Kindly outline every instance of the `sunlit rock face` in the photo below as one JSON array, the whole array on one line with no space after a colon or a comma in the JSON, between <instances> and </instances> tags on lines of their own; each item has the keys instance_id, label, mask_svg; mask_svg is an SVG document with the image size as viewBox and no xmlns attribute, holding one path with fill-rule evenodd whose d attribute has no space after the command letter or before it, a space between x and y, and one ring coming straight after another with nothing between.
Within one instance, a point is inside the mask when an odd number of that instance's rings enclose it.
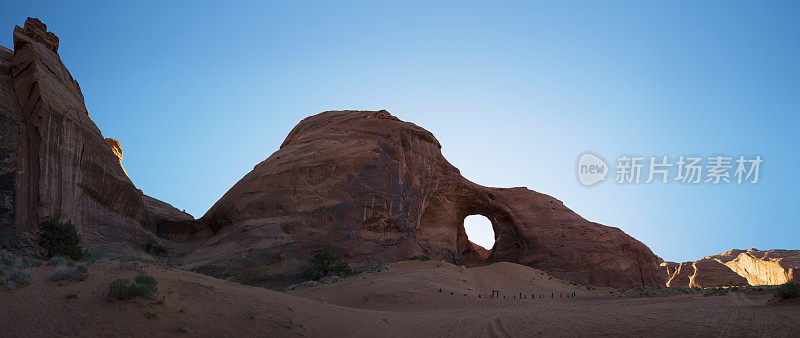
<instances>
[{"instance_id":1,"label":"sunlit rock face","mask_svg":"<svg viewBox=\"0 0 800 338\"><path fill-rule=\"evenodd\" d=\"M800 250L773 250L763 251L754 249L746 250L733 250L713 256L709 256L694 262L681 263L675 270L669 268L677 263L668 262L662 263L662 268L667 268L668 279L667 286L676 287L709 287L755 285L774 285L800 280Z\"/></svg>"},{"instance_id":2,"label":"sunlit rock face","mask_svg":"<svg viewBox=\"0 0 800 338\"><path fill-rule=\"evenodd\" d=\"M671 262L661 262L660 266L662 270L662 275L664 278L664 280L668 282L670 279L675 273L680 264L681 263Z\"/></svg>"},{"instance_id":3,"label":"sunlit rock face","mask_svg":"<svg viewBox=\"0 0 800 338\"><path fill-rule=\"evenodd\" d=\"M694 273L690 278L690 287L702 287L733 286L744 286L749 285L746 279L735 272L719 261L711 258L704 258L693 263Z\"/></svg>"},{"instance_id":4,"label":"sunlit rock face","mask_svg":"<svg viewBox=\"0 0 800 338\"><path fill-rule=\"evenodd\" d=\"M88 114L80 88L58 56L59 39L37 19L28 18L23 27L16 26L13 34L14 52L0 48L0 95L2 108L2 148L0 152L0 188L3 200L0 216L0 244L15 251L32 254L38 252L36 241L38 221L45 217L55 217L71 221L77 225L86 245L95 253L113 255L133 255L164 246L160 239L148 230L161 220L152 214L144 202L143 194L133 184L120 165L121 147L108 143Z\"/></svg>"},{"instance_id":5,"label":"sunlit rock face","mask_svg":"<svg viewBox=\"0 0 800 338\"><path fill-rule=\"evenodd\" d=\"M782 284L791 281L800 281L800 250L773 250L763 251L755 249L749 249L739 253L734 258L724 264L742 276L746 278L750 285L769 285Z\"/></svg>"},{"instance_id":6,"label":"sunlit rock face","mask_svg":"<svg viewBox=\"0 0 800 338\"><path fill-rule=\"evenodd\" d=\"M278 151L259 164L223 196L202 219L218 233L207 244L186 257L185 261L214 274L230 266L242 266L235 278L254 283L288 281L296 277L312 253L319 248L333 248L355 264L368 265L405 259L414 255L423 255L459 264L479 264L498 261L516 262L546 270L560 277L583 283L606 286L663 285L664 281L657 258L645 245L615 228L587 221L552 197L523 188L488 188L469 181L441 155L441 145L430 132L412 123L402 121L385 111L330 111L306 118L292 130ZM491 252L481 252L467 239L463 224L464 217L475 214L484 215L491 221L497 240Z\"/></svg>"},{"instance_id":7,"label":"sunlit rock face","mask_svg":"<svg viewBox=\"0 0 800 338\"><path fill-rule=\"evenodd\" d=\"M678 265L675 269L669 280L668 279L665 286L672 287L689 287L691 282L691 277L695 272L693 262L683 262Z\"/></svg>"}]
</instances>

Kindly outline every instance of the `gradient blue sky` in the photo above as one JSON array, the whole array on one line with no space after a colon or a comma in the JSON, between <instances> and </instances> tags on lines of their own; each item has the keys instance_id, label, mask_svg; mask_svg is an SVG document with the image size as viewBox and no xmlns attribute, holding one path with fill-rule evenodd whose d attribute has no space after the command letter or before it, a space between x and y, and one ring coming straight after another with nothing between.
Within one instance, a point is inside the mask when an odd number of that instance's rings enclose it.
<instances>
[{"instance_id":1,"label":"gradient blue sky","mask_svg":"<svg viewBox=\"0 0 800 338\"><path fill-rule=\"evenodd\" d=\"M433 132L442 144L444 155L472 181L489 186L524 186L556 197L585 218L619 228L640 240L666 260L685 261L736 248L800 248L800 232L796 216L799 165L797 136L800 90L800 2L675 1L457 2L404 1L254 2L219 6L202 2L41 2L4 4L0 16L0 45L12 47L12 26L22 24L27 16L40 17L61 39L60 56L82 87L89 113L106 136L121 140L125 166L133 182L147 193L199 217L256 164L274 152L294 125L309 114L338 109L386 109ZM621 154L660 155L762 155L761 183L723 186L670 184L623 186L607 182L589 189L577 184L575 162L580 153L589 150L612 160Z\"/></svg>"}]
</instances>

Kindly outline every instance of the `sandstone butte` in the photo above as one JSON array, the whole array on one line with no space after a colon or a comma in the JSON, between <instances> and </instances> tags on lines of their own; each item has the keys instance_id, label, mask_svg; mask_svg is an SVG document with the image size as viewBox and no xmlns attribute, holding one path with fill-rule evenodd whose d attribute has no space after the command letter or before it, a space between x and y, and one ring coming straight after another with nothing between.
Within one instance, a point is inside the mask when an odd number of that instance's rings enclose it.
<instances>
[{"instance_id":1,"label":"sandstone butte","mask_svg":"<svg viewBox=\"0 0 800 338\"><path fill-rule=\"evenodd\" d=\"M278 151L259 164L227 192L202 218L196 219L164 202L145 195L133 185L122 166L122 147L117 140L105 138L89 116L79 86L58 57L59 39L37 19L28 18L23 27L14 28L14 50L0 48L0 247L30 256L41 253L36 243L38 220L50 216L76 223L87 248L99 257L144 256L192 268L219 277L232 277L249 284L279 288L298 281L308 259L317 249L326 248L340 253L356 267L403 260L419 254L465 266L507 261L528 265L578 283L600 286L664 285L667 280L703 286L724 283L762 283L797 279L798 250L747 255L728 260L713 258L679 265L662 261L647 246L617 228L601 225L582 218L553 197L523 188L489 188L468 181L441 155L441 145L429 131L381 111L329 111L303 119L289 134ZM489 217L496 235L495 245L489 252L467 240L462 220L473 213ZM785 257L775 264L774 255Z\"/></svg>"}]
</instances>

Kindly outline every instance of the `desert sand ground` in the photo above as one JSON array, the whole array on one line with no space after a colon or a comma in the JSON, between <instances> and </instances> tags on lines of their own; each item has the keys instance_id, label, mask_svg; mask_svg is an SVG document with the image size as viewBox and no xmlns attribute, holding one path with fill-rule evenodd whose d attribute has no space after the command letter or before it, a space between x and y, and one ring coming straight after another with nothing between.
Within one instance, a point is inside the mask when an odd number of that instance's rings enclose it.
<instances>
[{"instance_id":1,"label":"desert sand ground","mask_svg":"<svg viewBox=\"0 0 800 338\"><path fill-rule=\"evenodd\" d=\"M797 336L800 331L800 303L768 303L769 292L734 292L719 296L696 294L665 295L646 297L635 294L620 297L618 290L605 288L591 290L553 278L538 270L511 263L499 263L481 267L465 268L438 261L409 261L391 264L385 270L364 273L328 284L282 292L244 285L156 264L141 263L140 269L158 279L160 289L152 299L138 298L132 301L111 301L107 299L108 283L117 278L132 278L139 272L114 260L89 264L89 277L84 281L58 283L47 280L54 266L33 267L33 284L11 292L0 290L0 337L129 335L134 336L373 336L443 336L447 337L563 336L601 335L606 336ZM500 291L500 298L488 298L494 289ZM78 299L65 297L78 290ZM576 297L565 297L574 291Z\"/></svg>"}]
</instances>

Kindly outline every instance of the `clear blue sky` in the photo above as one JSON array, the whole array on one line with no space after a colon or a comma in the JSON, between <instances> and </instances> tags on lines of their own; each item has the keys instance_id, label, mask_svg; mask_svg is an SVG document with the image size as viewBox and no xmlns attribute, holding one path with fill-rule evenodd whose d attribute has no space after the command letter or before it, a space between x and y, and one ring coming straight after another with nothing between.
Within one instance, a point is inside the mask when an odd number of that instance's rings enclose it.
<instances>
[{"instance_id":1,"label":"clear blue sky","mask_svg":"<svg viewBox=\"0 0 800 338\"><path fill-rule=\"evenodd\" d=\"M386 109L433 132L442 144L444 155L470 179L485 186L522 186L554 196L588 219L624 229L666 260L690 260L736 248L800 248L800 231L796 215L799 169L797 133L800 109L800 6L798 2L674 1L590 1L544 2L396 1L256 2L221 6L194 2L8 2L0 13L0 45L11 47L13 25L21 25L27 16L39 17L61 38L60 56L81 85L90 114L105 135L122 141L125 167L137 187L198 217L258 163L274 152L294 125L308 115L335 109ZM762 156L761 182L755 185L700 186L679 184L622 186L607 182L589 189L577 184L575 165L579 153L590 150L612 161L619 155L745 154Z\"/></svg>"}]
</instances>

